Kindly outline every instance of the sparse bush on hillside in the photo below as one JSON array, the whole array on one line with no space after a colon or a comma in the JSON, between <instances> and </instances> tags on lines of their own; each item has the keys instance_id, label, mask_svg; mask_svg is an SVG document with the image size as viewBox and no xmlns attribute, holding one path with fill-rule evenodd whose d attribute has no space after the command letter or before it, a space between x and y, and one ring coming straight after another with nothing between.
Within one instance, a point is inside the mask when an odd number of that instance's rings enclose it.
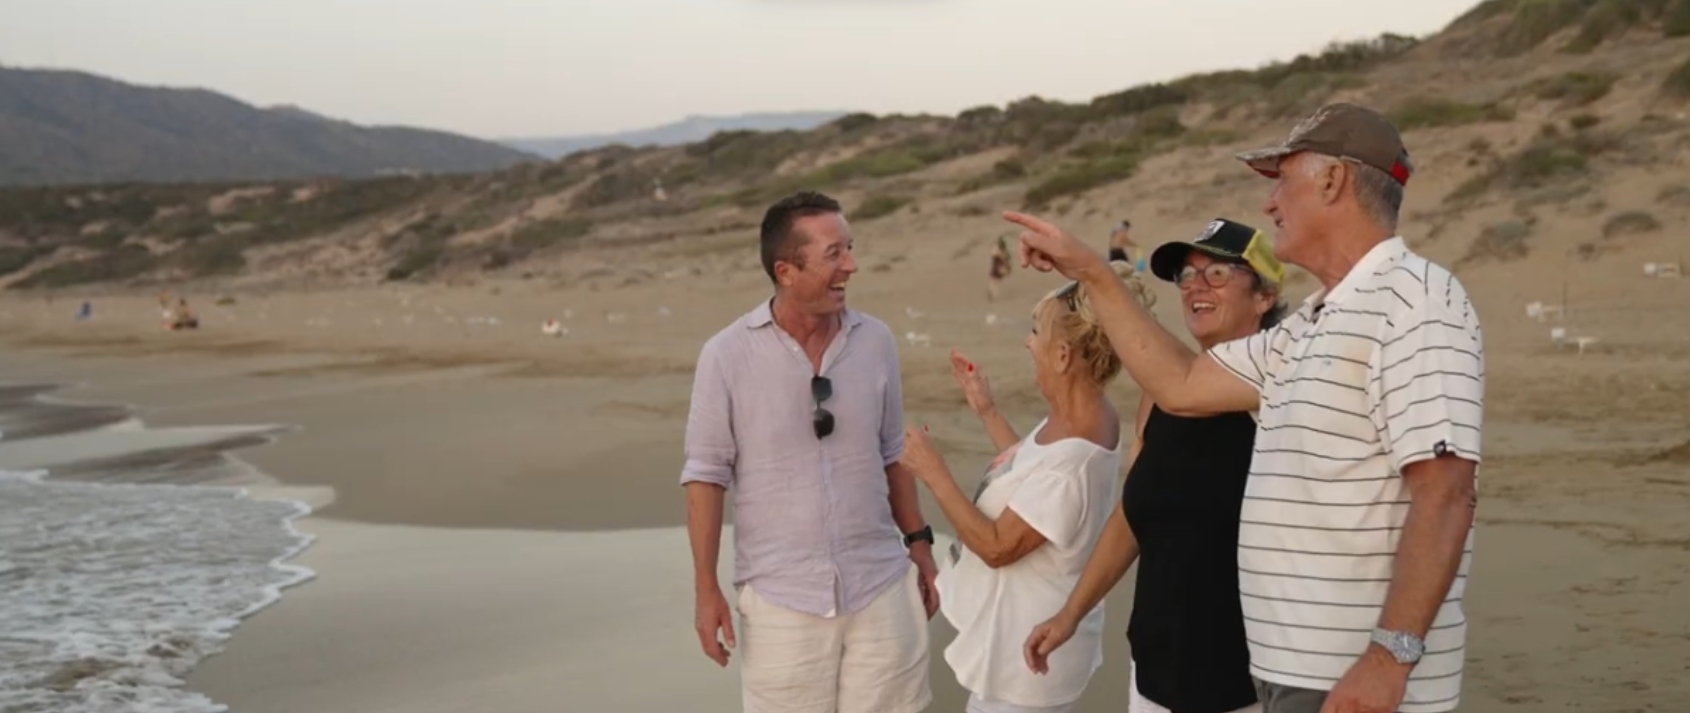
<instances>
[{"instance_id":1,"label":"sparse bush on hillside","mask_svg":"<svg viewBox=\"0 0 1690 713\"><path fill-rule=\"evenodd\" d=\"M1690 58L1678 66L1665 79L1662 86L1662 92L1670 97L1679 98L1690 98Z\"/></svg>"},{"instance_id":2,"label":"sparse bush on hillside","mask_svg":"<svg viewBox=\"0 0 1690 713\"><path fill-rule=\"evenodd\" d=\"M1594 127L1600 124L1601 119L1597 116L1589 114L1580 114L1569 119L1569 125L1576 131L1584 131Z\"/></svg>"},{"instance_id":3,"label":"sparse bush on hillside","mask_svg":"<svg viewBox=\"0 0 1690 713\"><path fill-rule=\"evenodd\" d=\"M1685 207L1690 207L1690 184L1672 184L1661 188L1656 197L1656 202L1663 204Z\"/></svg>"},{"instance_id":4,"label":"sparse bush on hillside","mask_svg":"<svg viewBox=\"0 0 1690 713\"><path fill-rule=\"evenodd\" d=\"M1094 188L1131 177L1138 165L1138 158L1135 154L1129 152L1100 157L1067 167L1030 188L1025 195L1025 208L1044 208L1055 198L1083 193Z\"/></svg>"},{"instance_id":5,"label":"sparse bush on hillside","mask_svg":"<svg viewBox=\"0 0 1690 713\"><path fill-rule=\"evenodd\" d=\"M1185 146L1203 147L1227 144L1242 140L1244 136L1239 132L1230 130L1212 129L1194 129L1184 132L1180 139L1180 143Z\"/></svg>"},{"instance_id":6,"label":"sparse bush on hillside","mask_svg":"<svg viewBox=\"0 0 1690 713\"><path fill-rule=\"evenodd\" d=\"M1460 203L1469 201L1492 189L1540 189L1567 179L1586 175L1589 167L1589 158L1613 150L1619 143L1612 137L1587 131L1563 137L1558 130L1545 135L1516 154L1499 160L1488 171L1466 181L1444 198L1446 203Z\"/></svg>"},{"instance_id":7,"label":"sparse bush on hillside","mask_svg":"<svg viewBox=\"0 0 1690 713\"><path fill-rule=\"evenodd\" d=\"M859 112L846 115L832 121L831 125L842 133L851 133L874 125L879 122L881 118L869 113Z\"/></svg>"},{"instance_id":8,"label":"sparse bush on hillside","mask_svg":"<svg viewBox=\"0 0 1690 713\"><path fill-rule=\"evenodd\" d=\"M1494 104L1476 105L1440 98L1414 98L1400 104L1390 112L1390 118L1400 131L1405 132L1425 128L1456 126L1483 122L1510 121L1515 117L1511 109Z\"/></svg>"},{"instance_id":9,"label":"sparse bush on hillside","mask_svg":"<svg viewBox=\"0 0 1690 713\"><path fill-rule=\"evenodd\" d=\"M774 132L738 131L718 132L702 143L689 146L686 151L688 160L666 173L664 179L666 186L677 187L705 179L720 180L762 175L772 171L806 146L806 134L796 131L786 130Z\"/></svg>"},{"instance_id":10,"label":"sparse bush on hillside","mask_svg":"<svg viewBox=\"0 0 1690 713\"><path fill-rule=\"evenodd\" d=\"M1666 3L1659 0L1600 0L1586 12L1580 24L1578 34L1564 47L1565 51L1580 53L1589 52L1607 40L1616 38L1631 28L1646 21L1645 12L1651 17L1658 16Z\"/></svg>"},{"instance_id":11,"label":"sparse bush on hillside","mask_svg":"<svg viewBox=\"0 0 1690 713\"><path fill-rule=\"evenodd\" d=\"M780 196L804 189L829 190L849 181L866 178L884 178L921 170L929 165L921 153L909 148L896 148L860 155L830 164L801 177L777 181L740 190L730 195L728 200L738 206L748 208L761 206Z\"/></svg>"},{"instance_id":12,"label":"sparse bush on hillside","mask_svg":"<svg viewBox=\"0 0 1690 713\"><path fill-rule=\"evenodd\" d=\"M858 208L849 215L854 219L864 221L873 220L893 213L910 203L910 199L904 196L883 194L874 194L866 198Z\"/></svg>"},{"instance_id":13,"label":"sparse bush on hillside","mask_svg":"<svg viewBox=\"0 0 1690 713\"><path fill-rule=\"evenodd\" d=\"M1658 219L1646 212L1640 211L1628 211L1611 216L1604 224L1602 232L1604 237L1609 239L1625 235L1646 233L1659 230L1662 226Z\"/></svg>"},{"instance_id":14,"label":"sparse bush on hillside","mask_svg":"<svg viewBox=\"0 0 1690 713\"><path fill-rule=\"evenodd\" d=\"M630 168L615 169L601 174L576 195L573 204L576 209L587 210L629 200L651 196L653 190L655 177L645 172Z\"/></svg>"},{"instance_id":15,"label":"sparse bush on hillside","mask_svg":"<svg viewBox=\"0 0 1690 713\"><path fill-rule=\"evenodd\" d=\"M9 275L25 268L35 260L50 251L31 246L29 247L0 247L0 276Z\"/></svg>"},{"instance_id":16,"label":"sparse bush on hillside","mask_svg":"<svg viewBox=\"0 0 1690 713\"><path fill-rule=\"evenodd\" d=\"M1690 36L1690 0L1677 0L1665 12L1663 18L1663 32L1666 37L1671 38Z\"/></svg>"},{"instance_id":17,"label":"sparse bush on hillside","mask_svg":"<svg viewBox=\"0 0 1690 713\"><path fill-rule=\"evenodd\" d=\"M1004 119L1004 111L993 105L985 105L965 110L959 114L957 118L959 122L969 125L981 125L995 123Z\"/></svg>"},{"instance_id":18,"label":"sparse bush on hillside","mask_svg":"<svg viewBox=\"0 0 1690 713\"><path fill-rule=\"evenodd\" d=\"M1468 252L1458 261L1457 266L1488 260L1502 262L1511 261L1525 257L1529 252L1528 240L1532 231L1527 223L1516 220L1491 225L1484 228L1470 246Z\"/></svg>"},{"instance_id":19,"label":"sparse bush on hillside","mask_svg":"<svg viewBox=\"0 0 1690 713\"><path fill-rule=\"evenodd\" d=\"M237 273L247 265L244 255L244 243L235 236L215 237L200 240L171 254L170 259L196 277L233 274Z\"/></svg>"},{"instance_id":20,"label":"sparse bush on hillside","mask_svg":"<svg viewBox=\"0 0 1690 713\"><path fill-rule=\"evenodd\" d=\"M1256 70L1234 70L1194 75L1172 82L1170 86L1202 94L1243 84L1267 90L1280 85L1288 78L1299 75L1344 75L1367 71L1414 48L1420 42L1417 38L1390 33L1372 39L1331 43L1316 55L1301 55L1287 62L1274 62Z\"/></svg>"},{"instance_id":21,"label":"sparse bush on hillside","mask_svg":"<svg viewBox=\"0 0 1690 713\"><path fill-rule=\"evenodd\" d=\"M508 240L509 246L522 255L547 248L563 241L579 238L588 234L593 227L590 221L577 218L550 218L533 222L518 228L510 234Z\"/></svg>"},{"instance_id":22,"label":"sparse bush on hillside","mask_svg":"<svg viewBox=\"0 0 1690 713\"><path fill-rule=\"evenodd\" d=\"M136 277L156 267L156 259L146 248L136 245L124 245L117 249L88 259L58 264L36 273L11 285L9 289L54 288L95 283L123 281Z\"/></svg>"},{"instance_id":23,"label":"sparse bush on hillside","mask_svg":"<svg viewBox=\"0 0 1690 713\"><path fill-rule=\"evenodd\" d=\"M1501 175L1509 180L1512 185L1520 187L1535 187L1561 176L1582 174L1587 170L1588 162L1585 155L1574 148L1547 143L1540 143L1526 149L1513 160L1504 165Z\"/></svg>"},{"instance_id":24,"label":"sparse bush on hillside","mask_svg":"<svg viewBox=\"0 0 1690 713\"><path fill-rule=\"evenodd\" d=\"M1586 52L1635 28L1660 23L1664 35L1672 37L1690 33L1690 11L1685 0L1487 0L1460 17L1454 24L1462 25L1488 21L1498 17L1508 17L1508 22L1492 45L1499 55L1516 55L1531 50L1564 31L1576 30L1573 35L1560 49L1571 52Z\"/></svg>"},{"instance_id":25,"label":"sparse bush on hillside","mask_svg":"<svg viewBox=\"0 0 1690 713\"><path fill-rule=\"evenodd\" d=\"M1585 106L1603 98L1609 93L1618 76L1614 74L1602 72L1571 72L1557 77L1538 81L1533 84L1534 93L1540 98L1547 100L1560 100L1571 106Z\"/></svg>"},{"instance_id":26,"label":"sparse bush on hillside","mask_svg":"<svg viewBox=\"0 0 1690 713\"><path fill-rule=\"evenodd\" d=\"M992 186L1024 178L1028 174L1025 165L1017 158L1008 158L996 162L990 170L983 174L969 179L958 188L958 195L970 193Z\"/></svg>"},{"instance_id":27,"label":"sparse bush on hillside","mask_svg":"<svg viewBox=\"0 0 1690 713\"><path fill-rule=\"evenodd\" d=\"M1161 83L1155 83L1131 88L1123 91L1097 97L1089 103L1093 115L1099 118L1135 114L1167 106L1176 106L1186 103L1192 96L1188 89Z\"/></svg>"}]
</instances>

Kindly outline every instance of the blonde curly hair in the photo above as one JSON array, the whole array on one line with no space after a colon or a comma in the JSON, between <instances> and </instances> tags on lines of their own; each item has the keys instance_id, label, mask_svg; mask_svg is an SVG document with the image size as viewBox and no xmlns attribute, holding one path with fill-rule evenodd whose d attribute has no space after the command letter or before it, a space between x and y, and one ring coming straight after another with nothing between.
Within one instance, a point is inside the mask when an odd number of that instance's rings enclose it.
<instances>
[{"instance_id":1,"label":"blonde curly hair","mask_svg":"<svg viewBox=\"0 0 1690 713\"><path fill-rule=\"evenodd\" d=\"M1071 282L1045 295L1034 307L1034 320L1051 330L1051 336L1067 344L1092 382L1101 385L1106 384L1120 373L1122 364L1094 310L1089 290L1077 282ZM1117 260L1108 263L1116 276L1122 280L1129 294L1147 309L1154 306L1156 299L1130 262Z\"/></svg>"}]
</instances>

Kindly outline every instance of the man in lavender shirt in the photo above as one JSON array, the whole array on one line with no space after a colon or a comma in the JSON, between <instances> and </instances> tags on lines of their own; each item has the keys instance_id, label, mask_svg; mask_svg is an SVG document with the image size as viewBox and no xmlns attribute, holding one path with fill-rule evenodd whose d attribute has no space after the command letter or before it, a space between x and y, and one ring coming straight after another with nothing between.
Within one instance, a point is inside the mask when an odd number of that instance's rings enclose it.
<instances>
[{"instance_id":1,"label":"man in lavender shirt","mask_svg":"<svg viewBox=\"0 0 1690 713\"><path fill-rule=\"evenodd\" d=\"M735 590L743 646L740 672L746 713L914 713L931 702L927 622L938 608L931 529L924 524L913 478L898 462L904 448L901 382L896 341L886 323L846 307L845 286L857 269L850 230L837 201L820 194L803 191L769 207L761 228L762 263L774 284L774 294L707 341L698 357L685 442L686 460L682 475L695 570L697 634L705 654L724 667L736 642L734 623L716 573L726 490L732 488L735 507Z\"/></svg>"}]
</instances>

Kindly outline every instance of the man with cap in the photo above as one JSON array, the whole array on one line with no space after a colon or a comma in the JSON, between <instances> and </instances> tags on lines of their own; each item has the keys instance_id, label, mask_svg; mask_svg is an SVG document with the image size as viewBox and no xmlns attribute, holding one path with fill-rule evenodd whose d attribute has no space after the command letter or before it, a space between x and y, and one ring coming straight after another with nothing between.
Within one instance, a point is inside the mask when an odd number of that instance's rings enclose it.
<instances>
[{"instance_id":1,"label":"man with cap","mask_svg":"<svg viewBox=\"0 0 1690 713\"><path fill-rule=\"evenodd\" d=\"M1414 170L1398 131L1381 114L1357 105L1338 103L1322 107L1296 127L1283 144L1237 157L1274 182L1264 209L1277 227L1274 253L1319 279L1322 287L1275 328L1195 354L1134 303L1097 253L1058 228L1033 216L1010 212L1004 217L1023 226L1022 261L1084 282L1125 368L1158 405L1189 413L1257 412L1259 422L1238 537L1239 590L1255 684L1266 713L1442 713L1459 704L1467 628L1462 603L1471 556L1485 365L1479 320L1463 286L1448 270L1411 251L1396 230L1403 192Z\"/></svg>"}]
</instances>

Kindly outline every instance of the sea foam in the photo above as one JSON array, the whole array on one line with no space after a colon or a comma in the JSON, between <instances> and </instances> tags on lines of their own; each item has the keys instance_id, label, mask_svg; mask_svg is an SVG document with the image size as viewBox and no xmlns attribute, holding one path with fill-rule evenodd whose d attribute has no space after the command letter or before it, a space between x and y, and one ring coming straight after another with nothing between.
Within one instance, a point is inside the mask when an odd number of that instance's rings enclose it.
<instances>
[{"instance_id":1,"label":"sea foam","mask_svg":"<svg viewBox=\"0 0 1690 713\"><path fill-rule=\"evenodd\" d=\"M228 487L66 482L42 479L43 473L0 473L0 711L7 713L207 713L227 710L204 696L182 689L182 679L200 660L219 651L241 619L278 600L282 589L314 577L309 569L283 563L311 544L312 537L297 530L293 521L310 511L303 503L249 498L244 490Z\"/></svg>"}]
</instances>

